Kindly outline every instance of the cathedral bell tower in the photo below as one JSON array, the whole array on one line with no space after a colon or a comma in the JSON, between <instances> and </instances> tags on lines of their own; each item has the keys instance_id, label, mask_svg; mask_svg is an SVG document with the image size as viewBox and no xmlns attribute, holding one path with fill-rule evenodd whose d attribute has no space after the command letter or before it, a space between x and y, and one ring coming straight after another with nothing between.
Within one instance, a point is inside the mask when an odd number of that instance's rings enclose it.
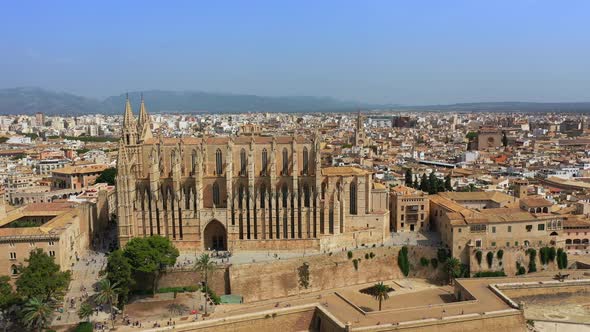
<instances>
[{"instance_id":1,"label":"cathedral bell tower","mask_svg":"<svg viewBox=\"0 0 590 332\"><path fill-rule=\"evenodd\" d=\"M125 110L123 122L122 136L124 144L128 146L137 144L138 136L137 126L136 121L134 117L130 101L127 94L126 99Z\"/></svg>"}]
</instances>

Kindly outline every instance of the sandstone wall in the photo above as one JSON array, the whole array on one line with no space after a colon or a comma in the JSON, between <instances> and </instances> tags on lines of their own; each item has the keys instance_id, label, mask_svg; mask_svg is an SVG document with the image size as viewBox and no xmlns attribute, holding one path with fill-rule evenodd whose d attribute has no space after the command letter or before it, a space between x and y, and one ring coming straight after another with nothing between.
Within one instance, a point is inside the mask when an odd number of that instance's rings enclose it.
<instances>
[{"instance_id":1,"label":"sandstone wall","mask_svg":"<svg viewBox=\"0 0 590 332\"><path fill-rule=\"evenodd\" d=\"M470 271L472 275L480 271L496 271L503 270L509 276L515 276L517 271L516 264L518 262L528 271L530 258L526 252L528 248L520 247L514 247L512 248L504 248L502 249L504 253L501 261L497 257L497 250L482 250L482 260L480 265L476 258L476 249L472 250L470 254ZM536 263L537 271L557 271L558 269L556 262L550 262L545 266L542 265L540 259L540 248L535 248L536 252ZM494 254L492 267L490 269L487 262L486 256L489 251L493 251Z\"/></svg>"},{"instance_id":2,"label":"sandstone wall","mask_svg":"<svg viewBox=\"0 0 590 332\"><path fill-rule=\"evenodd\" d=\"M509 298L518 303L519 298L534 296L548 295L549 296L555 296L571 294L590 294L590 281L578 281L560 282L557 281L553 282L549 282L529 284L514 284L510 286L499 285L498 288L502 292Z\"/></svg>"},{"instance_id":3,"label":"sandstone wall","mask_svg":"<svg viewBox=\"0 0 590 332\"><path fill-rule=\"evenodd\" d=\"M346 252L341 252L330 255L319 255L287 260L236 265L231 267L229 271L232 293L242 295L245 302L249 302L307 293L369 282L374 282L403 277L396 261L400 247L377 247L354 251L354 258L349 260ZM443 276L441 263L436 270L431 267L421 267L419 263L420 257L432 258L436 256L436 249L427 247L409 247L409 257L412 264L411 276L433 279L438 279ZM309 287L305 289L299 285L299 276L298 269L305 263L309 264ZM353 259L361 259L356 270L354 266ZM364 255L373 252L375 256L366 260Z\"/></svg>"},{"instance_id":4,"label":"sandstone wall","mask_svg":"<svg viewBox=\"0 0 590 332\"><path fill-rule=\"evenodd\" d=\"M159 289L160 288L190 286L198 285L202 280L201 273L189 270L184 271L178 270L167 272L162 274L158 284ZM214 292L219 295L230 293L230 286L227 268L223 266L212 271L208 278L209 285Z\"/></svg>"}]
</instances>

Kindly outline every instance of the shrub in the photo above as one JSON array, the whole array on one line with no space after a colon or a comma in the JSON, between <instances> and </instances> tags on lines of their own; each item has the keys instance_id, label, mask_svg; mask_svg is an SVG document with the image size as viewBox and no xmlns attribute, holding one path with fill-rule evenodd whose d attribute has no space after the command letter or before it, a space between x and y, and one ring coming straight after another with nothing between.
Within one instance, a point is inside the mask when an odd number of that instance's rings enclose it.
<instances>
[{"instance_id":1,"label":"shrub","mask_svg":"<svg viewBox=\"0 0 590 332\"><path fill-rule=\"evenodd\" d=\"M356 271L358 271L358 267L359 261L358 259L354 259L352 260L353 264L353 265Z\"/></svg>"},{"instance_id":2,"label":"shrub","mask_svg":"<svg viewBox=\"0 0 590 332\"><path fill-rule=\"evenodd\" d=\"M437 252L437 257L439 262L444 264L447 260L450 255L449 256L448 250L444 248L440 248Z\"/></svg>"},{"instance_id":3,"label":"shrub","mask_svg":"<svg viewBox=\"0 0 590 332\"><path fill-rule=\"evenodd\" d=\"M487 253L486 257L487 263L489 268L491 268L493 263L494 253L491 251Z\"/></svg>"},{"instance_id":4,"label":"shrub","mask_svg":"<svg viewBox=\"0 0 590 332\"><path fill-rule=\"evenodd\" d=\"M483 277L505 277L506 275L504 271L482 271L475 273L474 277L478 278Z\"/></svg>"},{"instance_id":5,"label":"shrub","mask_svg":"<svg viewBox=\"0 0 590 332\"><path fill-rule=\"evenodd\" d=\"M432 258L430 262L432 267L435 269L438 267L438 262L437 258Z\"/></svg>"},{"instance_id":6,"label":"shrub","mask_svg":"<svg viewBox=\"0 0 590 332\"><path fill-rule=\"evenodd\" d=\"M156 293L172 293L195 292L199 290L199 286L184 286L180 287L169 287L159 288Z\"/></svg>"},{"instance_id":7,"label":"shrub","mask_svg":"<svg viewBox=\"0 0 590 332\"><path fill-rule=\"evenodd\" d=\"M369 259L369 255L367 252L365 255L365 259L369 260L367 259Z\"/></svg>"},{"instance_id":8,"label":"shrub","mask_svg":"<svg viewBox=\"0 0 590 332\"><path fill-rule=\"evenodd\" d=\"M497 255L498 260L502 260L503 256L504 253L502 249L499 249L496 255Z\"/></svg>"},{"instance_id":9,"label":"shrub","mask_svg":"<svg viewBox=\"0 0 590 332\"><path fill-rule=\"evenodd\" d=\"M526 273L526 269L522 266L521 265L519 262L516 262L516 267L517 271L516 274L518 275L522 275Z\"/></svg>"},{"instance_id":10,"label":"shrub","mask_svg":"<svg viewBox=\"0 0 590 332\"><path fill-rule=\"evenodd\" d=\"M429 260L427 258L423 257L422 258L421 256L420 261L421 266L426 267L429 265Z\"/></svg>"},{"instance_id":11,"label":"shrub","mask_svg":"<svg viewBox=\"0 0 590 332\"><path fill-rule=\"evenodd\" d=\"M208 295L214 304L218 305L221 303L221 299L210 287L206 286L203 289Z\"/></svg>"},{"instance_id":12,"label":"shrub","mask_svg":"<svg viewBox=\"0 0 590 332\"><path fill-rule=\"evenodd\" d=\"M563 249L562 248L558 248L556 252L557 264L559 269L563 269L563 267L561 257L563 253Z\"/></svg>"},{"instance_id":13,"label":"shrub","mask_svg":"<svg viewBox=\"0 0 590 332\"><path fill-rule=\"evenodd\" d=\"M483 254L481 250L477 250L475 254L478 264L481 265Z\"/></svg>"},{"instance_id":14,"label":"shrub","mask_svg":"<svg viewBox=\"0 0 590 332\"><path fill-rule=\"evenodd\" d=\"M548 251L548 260L554 262L556 257L556 251L555 247L550 247Z\"/></svg>"},{"instance_id":15,"label":"shrub","mask_svg":"<svg viewBox=\"0 0 590 332\"><path fill-rule=\"evenodd\" d=\"M548 262L548 252L549 248L547 247L542 247L544 248L540 248L539 253L540 260L543 265L547 264Z\"/></svg>"},{"instance_id":16,"label":"shrub","mask_svg":"<svg viewBox=\"0 0 590 332\"><path fill-rule=\"evenodd\" d=\"M91 332L93 331L93 327L92 323L88 322L82 322L78 324L75 329L74 332Z\"/></svg>"},{"instance_id":17,"label":"shrub","mask_svg":"<svg viewBox=\"0 0 590 332\"><path fill-rule=\"evenodd\" d=\"M528 271L529 273L538 271L537 270L536 267L536 255L537 253L535 249L531 248L528 250L529 258L529 267Z\"/></svg>"},{"instance_id":18,"label":"shrub","mask_svg":"<svg viewBox=\"0 0 590 332\"><path fill-rule=\"evenodd\" d=\"M371 251L369 255L371 259L375 257L375 254L372 252Z\"/></svg>"},{"instance_id":19,"label":"shrub","mask_svg":"<svg viewBox=\"0 0 590 332\"><path fill-rule=\"evenodd\" d=\"M352 259L353 257L353 252L352 251L348 251L347 254L348 259Z\"/></svg>"},{"instance_id":20,"label":"shrub","mask_svg":"<svg viewBox=\"0 0 590 332\"><path fill-rule=\"evenodd\" d=\"M398 257L398 265L403 274L407 277L409 274L410 266L407 254L407 247L404 246L400 251Z\"/></svg>"},{"instance_id":21,"label":"shrub","mask_svg":"<svg viewBox=\"0 0 590 332\"><path fill-rule=\"evenodd\" d=\"M568 263L567 254L565 251L561 251L557 258L558 262L558 267L561 269L567 269L568 267Z\"/></svg>"}]
</instances>

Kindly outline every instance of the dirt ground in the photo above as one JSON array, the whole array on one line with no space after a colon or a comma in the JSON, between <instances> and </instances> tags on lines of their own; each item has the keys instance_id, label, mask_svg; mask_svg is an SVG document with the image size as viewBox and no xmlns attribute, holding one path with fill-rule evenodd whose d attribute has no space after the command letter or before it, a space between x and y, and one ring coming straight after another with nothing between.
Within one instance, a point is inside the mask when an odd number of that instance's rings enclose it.
<instances>
[{"instance_id":1,"label":"dirt ground","mask_svg":"<svg viewBox=\"0 0 590 332\"><path fill-rule=\"evenodd\" d=\"M143 322L143 324L155 321L167 320L172 318L173 320L183 315L185 321L193 310L199 310L201 299L201 292L193 293L179 293L175 299L173 293L158 294L154 297L147 297L135 301L125 307L125 314L128 315L130 320L134 321L138 320Z\"/></svg>"}]
</instances>

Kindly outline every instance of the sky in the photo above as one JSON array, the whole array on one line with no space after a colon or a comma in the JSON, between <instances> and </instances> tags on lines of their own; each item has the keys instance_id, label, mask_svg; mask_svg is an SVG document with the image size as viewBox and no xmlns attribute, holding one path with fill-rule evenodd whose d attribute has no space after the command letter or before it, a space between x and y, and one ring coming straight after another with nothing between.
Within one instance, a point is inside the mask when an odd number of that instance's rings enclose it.
<instances>
[{"instance_id":1,"label":"sky","mask_svg":"<svg viewBox=\"0 0 590 332\"><path fill-rule=\"evenodd\" d=\"M511 0L377 1L317 0L151 1L38 1L4 1L0 11L0 88L31 86L101 98L126 92L156 89L240 93L270 96L329 96L345 100L413 105L500 101L590 101L590 0L553 1Z\"/></svg>"}]
</instances>

